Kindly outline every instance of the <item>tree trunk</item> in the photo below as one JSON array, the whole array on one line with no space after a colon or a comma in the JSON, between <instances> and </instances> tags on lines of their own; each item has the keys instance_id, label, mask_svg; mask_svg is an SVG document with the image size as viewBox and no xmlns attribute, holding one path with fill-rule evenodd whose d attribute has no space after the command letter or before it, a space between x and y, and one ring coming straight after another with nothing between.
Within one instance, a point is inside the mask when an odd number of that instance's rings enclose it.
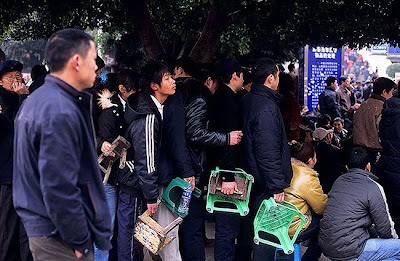
<instances>
[{"instance_id":1,"label":"tree trunk","mask_svg":"<svg viewBox=\"0 0 400 261\"><path fill-rule=\"evenodd\" d=\"M145 0L124 0L124 4L126 8L128 17L132 17L135 29L139 33L139 37L144 49L145 53L148 59L154 58L158 56L165 56L165 51L157 34L154 26L152 22L149 10Z\"/></svg>"},{"instance_id":2,"label":"tree trunk","mask_svg":"<svg viewBox=\"0 0 400 261\"><path fill-rule=\"evenodd\" d=\"M221 7L223 3L218 3L218 0L214 0L211 6L210 11L201 35L189 55L193 60L199 63L210 63L217 51L219 46L220 38L223 32L227 25L227 15L223 12Z\"/></svg>"}]
</instances>

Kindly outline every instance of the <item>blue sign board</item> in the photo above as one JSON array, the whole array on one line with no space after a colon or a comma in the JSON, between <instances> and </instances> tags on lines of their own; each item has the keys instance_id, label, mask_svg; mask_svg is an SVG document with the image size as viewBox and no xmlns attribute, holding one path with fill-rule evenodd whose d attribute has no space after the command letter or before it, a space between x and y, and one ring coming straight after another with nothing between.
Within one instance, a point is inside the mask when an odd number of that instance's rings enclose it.
<instances>
[{"instance_id":1,"label":"blue sign board","mask_svg":"<svg viewBox=\"0 0 400 261\"><path fill-rule=\"evenodd\" d=\"M308 70L307 77L308 81L307 90L307 105L310 111L315 109L315 108L318 103L318 99L321 92L325 89L326 85L326 78L329 76L335 76L338 80L341 75L341 69L342 51L340 48L326 47L308 47Z\"/></svg>"}]
</instances>

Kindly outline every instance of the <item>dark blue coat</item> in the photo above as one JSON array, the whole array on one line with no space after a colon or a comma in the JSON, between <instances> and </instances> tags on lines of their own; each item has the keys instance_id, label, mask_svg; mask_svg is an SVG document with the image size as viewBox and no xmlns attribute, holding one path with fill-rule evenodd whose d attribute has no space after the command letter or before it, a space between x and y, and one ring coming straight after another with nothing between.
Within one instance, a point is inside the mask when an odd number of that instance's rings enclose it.
<instances>
[{"instance_id":1,"label":"dark blue coat","mask_svg":"<svg viewBox=\"0 0 400 261\"><path fill-rule=\"evenodd\" d=\"M26 99L16 118L14 146L19 149L14 151L14 170L13 174L14 192L14 205L18 214L21 218L29 237L54 235L81 253L87 253L93 246L93 241L101 249L110 249L111 225L111 220L97 159L90 109L91 96L87 93L78 91L63 81L53 76L47 76L44 85Z\"/></svg>"},{"instance_id":2,"label":"dark blue coat","mask_svg":"<svg viewBox=\"0 0 400 261\"><path fill-rule=\"evenodd\" d=\"M278 104L280 94L263 85L259 84L253 84L250 92L242 98L241 103L243 118L243 151L242 158L245 170L255 178L254 189L254 193L264 193L277 194L283 192L284 189L290 186L290 182L293 174L291 165L289 149L284 125Z\"/></svg>"},{"instance_id":3,"label":"dark blue coat","mask_svg":"<svg viewBox=\"0 0 400 261\"><path fill-rule=\"evenodd\" d=\"M326 87L324 91L320 94L319 99L320 110L321 114L328 114L332 119L332 120L337 117L341 117L340 106L340 99L337 94L335 90L334 90L330 87Z\"/></svg>"}]
</instances>

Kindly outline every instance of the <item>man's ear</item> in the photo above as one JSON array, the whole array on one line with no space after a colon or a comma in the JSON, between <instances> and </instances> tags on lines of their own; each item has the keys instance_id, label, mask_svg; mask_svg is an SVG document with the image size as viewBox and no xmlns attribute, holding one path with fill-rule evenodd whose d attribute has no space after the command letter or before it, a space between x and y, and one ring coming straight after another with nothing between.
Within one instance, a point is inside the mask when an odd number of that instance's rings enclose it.
<instances>
[{"instance_id":1,"label":"man's ear","mask_svg":"<svg viewBox=\"0 0 400 261\"><path fill-rule=\"evenodd\" d=\"M77 54L76 54L70 58L69 63L72 67L74 70L79 71L80 69L80 56Z\"/></svg>"},{"instance_id":2,"label":"man's ear","mask_svg":"<svg viewBox=\"0 0 400 261\"><path fill-rule=\"evenodd\" d=\"M151 82L150 86L153 91L157 91L159 88L160 87L159 84L152 82Z\"/></svg>"},{"instance_id":3,"label":"man's ear","mask_svg":"<svg viewBox=\"0 0 400 261\"><path fill-rule=\"evenodd\" d=\"M365 168L365 170L369 171L370 173L371 169L371 165L368 161L368 163Z\"/></svg>"},{"instance_id":4,"label":"man's ear","mask_svg":"<svg viewBox=\"0 0 400 261\"><path fill-rule=\"evenodd\" d=\"M126 88L121 84L118 86L118 90L119 88L120 93L125 93L126 92Z\"/></svg>"}]
</instances>

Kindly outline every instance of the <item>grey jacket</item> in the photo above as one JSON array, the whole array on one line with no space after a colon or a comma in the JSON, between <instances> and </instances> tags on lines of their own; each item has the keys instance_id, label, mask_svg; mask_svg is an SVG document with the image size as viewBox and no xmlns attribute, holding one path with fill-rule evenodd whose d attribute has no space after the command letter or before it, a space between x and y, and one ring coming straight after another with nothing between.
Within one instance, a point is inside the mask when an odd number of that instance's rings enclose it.
<instances>
[{"instance_id":1,"label":"grey jacket","mask_svg":"<svg viewBox=\"0 0 400 261\"><path fill-rule=\"evenodd\" d=\"M349 171L338 178L335 182L328 196L328 202L323 217L320 222L319 244L325 256L331 259L338 260L345 260L357 257L361 254L365 246L367 240L371 238L370 229L373 229L379 238L398 238L394 228L394 224L390 216L385 194L381 185L376 182L377 177L371 173L360 169L350 169Z\"/></svg>"}]
</instances>

